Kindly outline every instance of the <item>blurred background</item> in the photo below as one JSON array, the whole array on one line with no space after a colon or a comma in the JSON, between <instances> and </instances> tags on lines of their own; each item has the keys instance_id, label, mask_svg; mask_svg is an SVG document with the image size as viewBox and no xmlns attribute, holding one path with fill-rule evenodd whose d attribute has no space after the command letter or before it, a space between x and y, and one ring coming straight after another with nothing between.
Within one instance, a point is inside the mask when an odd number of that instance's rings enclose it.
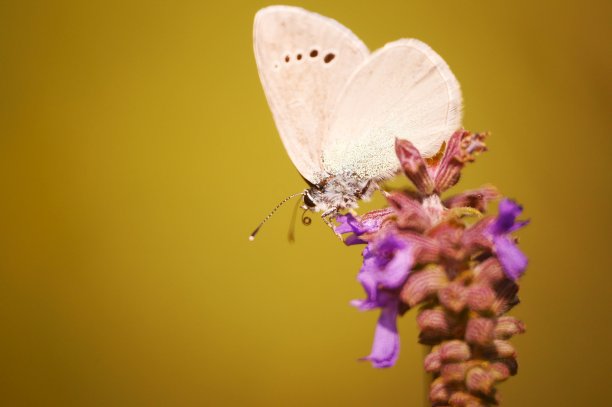
<instances>
[{"instance_id":1,"label":"blurred background","mask_svg":"<svg viewBox=\"0 0 612 407\"><path fill-rule=\"evenodd\" d=\"M286 242L291 206L282 209L251 244L246 236L280 199L305 187L279 139L259 81L252 50L252 21L256 10L271 3L260 1L79 1L1 2L0 16L0 406L423 406L422 355L412 312L399 321L403 347L397 367L379 371L355 360L369 353L377 312L361 313L349 306L349 300L364 296L355 276L360 264L360 249L343 247L317 218L309 228L298 225L296 244ZM514 340L521 361L519 375L500 386L505 406L569 406L604 405L609 400L610 362L610 194L611 5L609 1L554 2L428 1L320 1L291 2L336 19L354 31L372 50L401 37L416 37L428 43L446 59L463 87L466 129L492 131L488 152L466 170L459 188L468 189L490 182L523 204L532 224L520 233L521 245L532 261L521 285L522 304L512 312L527 323L528 333Z\"/></svg>"}]
</instances>

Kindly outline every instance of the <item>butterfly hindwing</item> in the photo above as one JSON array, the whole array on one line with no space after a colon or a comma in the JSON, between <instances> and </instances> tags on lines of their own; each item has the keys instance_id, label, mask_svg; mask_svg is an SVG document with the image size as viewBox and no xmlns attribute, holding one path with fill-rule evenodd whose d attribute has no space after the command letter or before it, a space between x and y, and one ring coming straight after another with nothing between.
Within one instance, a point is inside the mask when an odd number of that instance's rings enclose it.
<instances>
[{"instance_id":1,"label":"butterfly hindwing","mask_svg":"<svg viewBox=\"0 0 612 407\"><path fill-rule=\"evenodd\" d=\"M460 126L462 99L459 84L443 59L424 43L413 39L391 42L370 56L353 75L342 92L332 114L322 149L324 170L332 174L350 174L365 179L380 179L391 175L400 167L393 146L396 138L410 140L426 157L435 154L446 139Z\"/></svg>"}]
</instances>

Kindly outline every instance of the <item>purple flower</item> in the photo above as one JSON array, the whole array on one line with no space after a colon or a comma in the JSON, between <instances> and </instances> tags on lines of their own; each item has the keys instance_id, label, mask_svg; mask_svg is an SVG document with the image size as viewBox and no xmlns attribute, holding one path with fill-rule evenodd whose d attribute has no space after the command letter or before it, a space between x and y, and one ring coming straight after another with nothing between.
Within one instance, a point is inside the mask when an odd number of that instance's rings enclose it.
<instances>
[{"instance_id":1,"label":"purple flower","mask_svg":"<svg viewBox=\"0 0 612 407\"><path fill-rule=\"evenodd\" d=\"M359 219L349 213L345 215L338 215L335 220L340 224L334 228L334 231L339 234L353 233L350 236L346 237L344 241L346 245L364 244L367 242L359 238L361 235L378 231L381 227L382 223L388 215L392 213L392 209L382 209L384 210L373 211L365 215Z\"/></svg>"},{"instance_id":2,"label":"purple flower","mask_svg":"<svg viewBox=\"0 0 612 407\"><path fill-rule=\"evenodd\" d=\"M370 228L361 224L358 219L348 212L346 215L338 215L335 220L340 224L334 228L334 231L339 234L353 233L344 240L346 245L362 244L367 242L360 239L359 236L370 231Z\"/></svg>"},{"instance_id":3,"label":"purple flower","mask_svg":"<svg viewBox=\"0 0 612 407\"><path fill-rule=\"evenodd\" d=\"M407 140L396 140L395 148L401 168L416 188L385 193L389 207L358 216L346 215L337 217L336 233L346 235L345 244L365 244L362 254L364 261L357 277L366 292L365 299L351 301L360 310L379 309L379 314L371 351L365 358L376 368L392 367L398 359L400 347L397 320L407 309L423 305L418 311L419 343L434 346L425 361L425 369L435 377L430 387L429 400L435 405L488 405L496 399L495 385L517 372L516 352L508 341L513 335L524 332L524 326L519 320L503 315L518 303L518 279L527 267L527 258L519 249L512 234L528 222L518 220L523 208L509 199L500 201L498 216L486 216L487 205L501 195L491 186L464 192L441 201L440 194L452 187L459 181L461 170L487 148L484 143L485 133L473 133L459 129L435 156L426 158ZM469 218L476 214L480 219L475 222Z\"/></svg>"},{"instance_id":4,"label":"purple flower","mask_svg":"<svg viewBox=\"0 0 612 407\"><path fill-rule=\"evenodd\" d=\"M397 236L393 233L386 233L385 235L369 243L363 252L364 261L358 277L358 279L364 288L368 298L359 306L362 310L382 306L376 302L379 289L384 289L391 290L396 289L403 285L408 275L413 263L413 253L407 241Z\"/></svg>"},{"instance_id":5,"label":"purple flower","mask_svg":"<svg viewBox=\"0 0 612 407\"><path fill-rule=\"evenodd\" d=\"M398 296L385 292L378 296L378 302L381 308L381 312L376 327L371 353L361 360L369 360L375 368L381 368L390 367L394 365L399 355L400 341L397 326L397 322L399 303Z\"/></svg>"},{"instance_id":6,"label":"purple flower","mask_svg":"<svg viewBox=\"0 0 612 407\"><path fill-rule=\"evenodd\" d=\"M389 232L368 244L363 252L364 261L358 277L366 293L366 299L353 301L352 304L362 310L381 308L381 313L377 325L371 354L364 359L370 360L374 367L388 367L394 365L399 353L399 338L397 330L396 321L398 315L399 297L398 289L403 285L413 265L413 256L411 247L408 242L393 233Z\"/></svg>"},{"instance_id":7,"label":"purple flower","mask_svg":"<svg viewBox=\"0 0 612 407\"><path fill-rule=\"evenodd\" d=\"M526 225L529 221L521 221L517 222L516 219L521 213L523 208L512 200L504 199L499 203L499 213L496 219L489 227L489 232L492 236L495 253L507 276L513 280L517 280L523 273L527 265L527 258L516 245L513 239L507 235Z\"/></svg>"}]
</instances>

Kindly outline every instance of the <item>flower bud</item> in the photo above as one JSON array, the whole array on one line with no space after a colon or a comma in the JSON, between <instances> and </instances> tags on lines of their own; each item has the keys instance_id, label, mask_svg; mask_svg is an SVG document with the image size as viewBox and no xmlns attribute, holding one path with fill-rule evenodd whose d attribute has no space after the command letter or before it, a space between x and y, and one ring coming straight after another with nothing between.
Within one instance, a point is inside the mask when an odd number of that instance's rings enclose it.
<instances>
[{"instance_id":1,"label":"flower bud","mask_svg":"<svg viewBox=\"0 0 612 407\"><path fill-rule=\"evenodd\" d=\"M486 318L473 318L468 321L465 336L466 342L482 346L490 344L494 338L494 333L495 323L492 319Z\"/></svg>"},{"instance_id":2,"label":"flower bud","mask_svg":"<svg viewBox=\"0 0 612 407\"><path fill-rule=\"evenodd\" d=\"M424 236L418 233L402 231L400 234L403 238L410 242L413 251L415 263L427 264L425 263L435 263L439 261L440 253L440 248L438 242L434 239L428 236Z\"/></svg>"},{"instance_id":3,"label":"flower bud","mask_svg":"<svg viewBox=\"0 0 612 407\"><path fill-rule=\"evenodd\" d=\"M487 394L489 394L492 392L495 381L493 376L488 371L481 367L477 366L472 368L467 372L465 381L468 389L472 392Z\"/></svg>"},{"instance_id":4,"label":"flower bud","mask_svg":"<svg viewBox=\"0 0 612 407\"><path fill-rule=\"evenodd\" d=\"M435 181L435 188L437 192L442 192L448 189L457 183L460 177L460 172L466 163L474 161L476 155L482 151L486 151L486 147L484 143L485 134L473 133L463 130L459 130L453 134L448 142L448 146L444 155L436 172Z\"/></svg>"},{"instance_id":5,"label":"flower bud","mask_svg":"<svg viewBox=\"0 0 612 407\"><path fill-rule=\"evenodd\" d=\"M483 213L485 212L490 201L499 197L499 193L495 187L489 185L476 190L471 190L452 196L444 201L444 205L449 208L466 207L471 207Z\"/></svg>"},{"instance_id":6,"label":"flower bud","mask_svg":"<svg viewBox=\"0 0 612 407\"><path fill-rule=\"evenodd\" d=\"M412 143L406 140L396 139L395 148L398 159L405 174L413 183L420 192L425 195L431 195L434 188L434 183L428 172L426 164L419 151Z\"/></svg>"},{"instance_id":7,"label":"flower bud","mask_svg":"<svg viewBox=\"0 0 612 407\"><path fill-rule=\"evenodd\" d=\"M506 278L503 270L500 264L496 258L491 257L486 260L478 265L474 270L475 278L475 282L477 283L481 282L493 285L497 282L502 280Z\"/></svg>"},{"instance_id":8,"label":"flower bud","mask_svg":"<svg viewBox=\"0 0 612 407\"><path fill-rule=\"evenodd\" d=\"M474 224L466 228L465 232L462 237L462 245L466 253L471 256L476 256L481 253L487 253L492 251L493 247L491 238L488 232L490 225L495 219L491 217L484 217Z\"/></svg>"},{"instance_id":9,"label":"flower bud","mask_svg":"<svg viewBox=\"0 0 612 407\"><path fill-rule=\"evenodd\" d=\"M485 312L490 311L496 299L496 294L494 290L489 286L484 284L475 284L469 288L467 302L469 308L473 311L481 313Z\"/></svg>"},{"instance_id":10,"label":"flower bud","mask_svg":"<svg viewBox=\"0 0 612 407\"><path fill-rule=\"evenodd\" d=\"M443 336L444 335L448 335L450 331L450 323L444 311L440 309L427 309L422 311L421 311L417 317L417 324L423 333L429 333Z\"/></svg>"},{"instance_id":11,"label":"flower bud","mask_svg":"<svg viewBox=\"0 0 612 407\"><path fill-rule=\"evenodd\" d=\"M497 356L501 358L516 358L516 351L514 347L508 342L504 340L494 340L493 343Z\"/></svg>"},{"instance_id":12,"label":"flower bud","mask_svg":"<svg viewBox=\"0 0 612 407\"><path fill-rule=\"evenodd\" d=\"M401 229L411 230L422 233L423 232L431 227L431 221L429 216L421 202L402 193L398 192L392 192L387 196L387 200L393 208L395 213L397 226Z\"/></svg>"},{"instance_id":13,"label":"flower bud","mask_svg":"<svg viewBox=\"0 0 612 407\"><path fill-rule=\"evenodd\" d=\"M468 298L468 289L460 282L454 282L438 291L438 297L442 305L443 305L450 310L458 314L465 306L467 302Z\"/></svg>"},{"instance_id":14,"label":"flower bud","mask_svg":"<svg viewBox=\"0 0 612 407\"><path fill-rule=\"evenodd\" d=\"M469 359L471 355L470 349L466 342L459 340L452 340L443 343L439 349L439 357L441 361L446 362L457 362L464 361Z\"/></svg>"},{"instance_id":15,"label":"flower bud","mask_svg":"<svg viewBox=\"0 0 612 407\"><path fill-rule=\"evenodd\" d=\"M519 303L519 300L517 296L518 290L518 285L514 282L510 280L506 279L502 280L496 284L496 300L492 306L492 310L496 315L500 315L508 311Z\"/></svg>"},{"instance_id":16,"label":"flower bud","mask_svg":"<svg viewBox=\"0 0 612 407\"><path fill-rule=\"evenodd\" d=\"M507 358L499 359L490 364L490 371L497 381L502 381L509 377L517 374L518 370L518 365L517 361L515 357L511 357Z\"/></svg>"},{"instance_id":17,"label":"flower bud","mask_svg":"<svg viewBox=\"0 0 612 407\"><path fill-rule=\"evenodd\" d=\"M516 359L516 351L512 345L508 341L497 339L491 343L483 347L482 350L485 357L489 359L505 359L507 358L512 359Z\"/></svg>"},{"instance_id":18,"label":"flower bud","mask_svg":"<svg viewBox=\"0 0 612 407\"><path fill-rule=\"evenodd\" d=\"M443 364L441 370L441 377L448 383L459 382L463 382L466 376L466 373L468 369L468 365L462 361L458 363L451 363Z\"/></svg>"},{"instance_id":19,"label":"flower bud","mask_svg":"<svg viewBox=\"0 0 612 407\"><path fill-rule=\"evenodd\" d=\"M460 392L456 392L451 396L449 400L449 404L454 407L486 407L486 404L480 399L475 396L470 394L466 392Z\"/></svg>"},{"instance_id":20,"label":"flower bud","mask_svg":"<svg viewBox=\"0 0 612 407\"><path fill-rule=\"evenodd\" d=\"M462 240L466 226L457 221L448 221L439 224L429 232L429 236L435 239L439 245L440 255L442 257L447 261L460 263L464 261L467 253L463 244L462 245Z\"/></svg>"},{"instance_id":21,"label":"flower bud","mask_svg":"<svg viewBox=\"0 0 612 407\"><path fill-rule=\"evenodd\" d=\"M451 391L442 377L438 377L430 384L429 398L432 403L443 403L448 402L450 395Z\"/></svg>"},{"instance_id":22,"label":"flower bud","mask_svg":"<svg viewBox=\"0 0 612 407\"><path fill-rule=\"evenodd\" d=\"M496 361L498 362L491 363L489 367L489 372L496 382L500 382L505 380L511 376L511 372L510 368L508 364L501 361Z\"/></svg>"},{"instance_id":23,"label":"flower bud","mask_svg":"<svg viewBox=\"0 0 612 407\"><path fill-rule=\"evenodd\" d=\"M439 347L435 347L425 358L424 363L424 367L425 371L431 373L439 371L441 367L441 359L440 354Z\"/></svg>"},{"instance_id":24,"label":"flower bud","mask_svg":"<svg viewBox=\"0 0 612 407\"><path fill-rule=\"evenodd\" d=\"M434 294L440 289L448 284L448 279L442 267L438 266L424 269L424 270L412 273L408 278L400 294L402 301L413 307Z\"/></svg>"},{"instance_id":25,"label":"flower bud","mask_svg":"<svg viewBox=\"0 0 612 407\"><path fill-rule=\"evenodd\" d=\"M496 327L495 328L494 334L497 339L508 339L514 335L524 333L525 331L525 327L524 323L516 318L509 316L505 316L498 318Z\"/></svg>"}]
</instances>

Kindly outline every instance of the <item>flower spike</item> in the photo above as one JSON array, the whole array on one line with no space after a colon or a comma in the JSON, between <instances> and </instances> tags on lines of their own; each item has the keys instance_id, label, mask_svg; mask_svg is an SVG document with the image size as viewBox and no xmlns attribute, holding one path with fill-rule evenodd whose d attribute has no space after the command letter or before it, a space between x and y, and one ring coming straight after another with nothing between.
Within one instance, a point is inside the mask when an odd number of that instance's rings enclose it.
<instances>
[{"instance_id":1,"label":"flower spike","mask_svg":"<svg viewBox=\"0 0 612 407\"><path fill-rule=\"evenodd\" d=\"M515 335L525 332L524 323L505 314L519 303L517 281L526 269L527 259L518 246L513 234L529 222L517 220L524 209L512 200L501 199L497 216L487 215L489 204L500 197L496 187L488 186L463 192L443 199L440 195L458 182L464 166L486 150L484 142L486 134L459 130L453 134L447 144L435 158L425 159L411 142L397 139L395 147L401 169L417 190L386 193L388 207L359 216L348 214L338 216L335 232L346 235L346 245L363 244L363 263L357 278L365 292L365 298L351 302L362 311L378 309L380 313L370 354L363 358L377 368L392 367L398 359L400 345L396 319L407 311L416 307L420 343L433 346L424 361L425 371L434 376L428 393L433 406L488 406L499 403L496 385L517 373L516 351L508 340Z\"/></svg>"}]
</instances>

